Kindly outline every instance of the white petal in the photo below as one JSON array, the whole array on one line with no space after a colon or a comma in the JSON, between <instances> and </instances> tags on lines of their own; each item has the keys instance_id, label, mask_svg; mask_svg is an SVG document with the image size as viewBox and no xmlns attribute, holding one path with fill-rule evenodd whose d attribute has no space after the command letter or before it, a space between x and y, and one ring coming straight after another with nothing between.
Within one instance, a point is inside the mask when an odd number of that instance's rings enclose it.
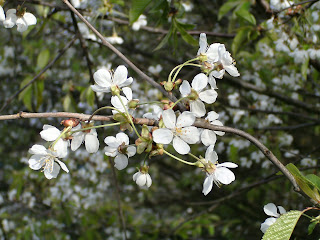
<instances>
[{"instance_id":1,"label":"white petal","mask_svg":"<svg viewBox=\"0 0 320 240\"><path fill-rule=\"evenodd\" d=\"M120 88L123 87L130 85L133 81L133 78L131 77L129 77L126 81L121 84L118 85Z\"/></svg>"},{"instance_id":2,"label":"white petal","mask_svg":"<svg viewBox=\"0 0 320 240\"><path fill-rule=\"evenodd\" d=\"M118 153L117 148L112 147L108 146L107 145L104 149L105 153L105 155L112 157L115 157Z\"/></svg>"},{"instance_id":3,"label":"white petal","mask_svg":"<svg viewBox=\"0 0 320 240\"><path fill-rule=\"evenodd\" d=\"M169 144L172 140L173 138L173 134L171 130L163 128L159 129L158 129L154 131L153 131L152 135L153 137L153 141L157 143L165 144Z\"/></svg>"},{"instance_id":4,"label":"white petal","mask_svg":"<svg viewBox=\"0 0 320 240\"><path fill-rule=\"evenodd\" d=\"M69 173L69 171L66 165L64 165L66 164L61 161L57 159L54 160L57 161L62 169L66 172Z\"/></svg>"},{"instance_id":5,"label":"white petal","mask_svg":"<svg viewBox=\"0 0 320 240\"><path fill-rule=\"evenodd\" d=\"M136 181L137 179L141 174L140 170L139 172L136 172L133 176L133 181Z\"/></svg>"},{"instance_id":6,"label":"white petal","mask_svg":"<svg viewBox=\"0 0 320 240\"><path fill-rule=\"evenodd\" d=\"M120 85L124 83L127 79L128 72L127 68L123 65L119 65L121 66L118 66L114 73L113 79L113 83L119 86Z\"/></svg>"},{"instance_id":7,"label":"white petal","mask_svg":"<svg viewBox=\"0 0 320 240\"><path fill-rule=\"evenodd\" d=\"M230 162L225 162L220 164L216 165L219 167L236 168L239 166L237 164Z\"/></svg>"},{"instance_id":8,"label":"white petal","mask_svg":"<svg viewBox=\"0 0 320 240\"><path fill-rule=\"evenodd\" d=\"M44 146L37 144L33 145L29 150L29 153L32 154L47 155L47 150Z\"/></svg>"},{"instance_id":9,"label":"white petal","mask_svg":"<svg viewBox=\"0 0 320 240\"><path fill-rule=\"evenodd\" d=\"M218 126L223 126L222 122L221 122L218 120L214 120L210 122L212 123L210 124ZM222 136L226 133L225 132L219 131L214 131L217 135Z\"/></svg>"},{"instance_id":10,"label":"white petal","mask_svg":"<svg viewBox=\"0 0 320 240\"><path fill-rule=\"evenodd\" d=\"M98 151L99 147L99 141L97 137L97 135L89 133L88 132L85 136L85 144L86 150L90 153L96 153Z\"/></svg>"},{"instance_id":11,"label":"white petal","mask_svg":"<svg viewBox=\"0 0 320 240\"><path fill-rule=\"evenodd\" d=\"M209 175L209 177L208 175L204 181L203 185L203 189L202 193L205 195L206 195L212 190L213 184L213 175Z\"/></svg>"},{"instance_id":12,"label":"white petal","mask_svg":"<svg viewBox=\"0 0 320 240\"><path fill-rule=\"evenodd\" d=\"M214 145L210 145L207 149L205 155L206 162L207 160L208 162L211 161L212 163L216 163L217 159L218 161L218 156L216 152L214 150Z\"/></svg>"},{"instance_id":13,"label":"white petal","mask_svg":"<svg viewBox=\"0 0 320 240\"><path fill-rule=\"evenodd\" d=\"M225 185L229 184L235 180L235 176L233 172L227 168L223 167L222 167L215 169L214 175L218 181Z\"/></svg>"},{"instance_id":14,"label":"white petal","mask_svg":"<svg viewBox=\"0 0 320 240\"><path fill-rule=\"evenodd\" d=\"M216 91L214 89L210 89L205 91L204 91L199 94L199 98L203 101L209 104L211 104L215 102L218 95Z\"/></svg>"},{"instance_id":15,"label":"white petal","mask_svg":"<svg viewBox=\"0 0 320 240\"><path fill-rule=\"evenodd\" d=\"M275 223L277 219L272 217L271 218L267 218L265 221L265 222L262 223L260 229L264 234L268 228L273 224Z\"/></svg>"},{"instance_id":16,"label":"white petal","mask_svg":"<svg viewBox=\"0 0 320 240\"><path fill-rule=\"evenodd\" d=\"M278 207L280 214L285 214L286 212L286 211L282 206L278 206Z\"/></svg>"},{"instance_id":17,"label":"white petal","mask_svg":"<svg viewBox=\"0 0 320 240\"><path fill-rule=\"evenodd\" d=\"M115 164L114 166L119 170L122 170L127 167L128 163L128 159L127 156L126 156L123 154L118 154L115 158L114 160Z\"/></svg>"},{"instance_id":18,"label":"white petal","mask_svg":"<svg viewBox=\"0 0 320 240\"><path fill-rule=\"evenodd\" d=\"M216 81L211 72L209 75L208 82L211 88L213 89L217 89Z\"/></svg>"},{"instance_id":19,"label":"white petal","mask_svg":"<svg viewBox=\"0 0 320 240\"><path fill-rule=\"evenodd\" d=\"M36 18L32 13L27 12L22 16L24 17L22 17L25 22L26 22L28 26L33 25L35 25L37 23L37 19Z\"/></svg>"},{"instance_id":20,"label":"white petal","mask_svg":"<svg viewBox=\"0 0 320 240\"><path fill-rule=\"evenodd\" d=\"M145 174L141 174L137 177L136 181L137 185L141 186L141 187L145 185L147 180L146 175Z\"/></svg>"},{"instance_id":21,"label":"white petal","mask_svg":"<svg viewBox=\"0 0 320 240\"><path fill-rule=\"evenodd\" d=\"M188 111L183 112L181 115L180 114L177 120L176 126L180 128L182 127L186 127L190 126L194 123L195 119L195 115L192 113Z\"/></svg>"},{"instance_id":22,"label":"white petal","mask_svg":"<svg viewBox=\"0 0 320 240\"><path fill-rule=\"evenodd\" d=\"M279 217L279 214L277 213L277 209L276 205L272 203L268 203L268 204L264 206L264 211L268 216Z\"/></svg>"},{"instance_id":23,"label":"white petal","mask_svg":"<svg viewBox=\"0 0 320 240\"><path fill-rule=\"evenodd\" d=\"M29 160L28 163L29 163L29 167L34 170L38 170L43 166L45 159L43 155L32 155Z\"/></svg>"},{"instance_id":24,"label":"white petal","mask_svg":"<svg viewBox=\"0 0 320 240\"><path fill-rule=\"evenodd\" d=\"M61 133L60 130L53 126L49 125L44 125L43 128L44 129L40 132L41 138L47 141L53 141L57 139Z\"/></svg>"},{"instance_id":25,"label":"white petal","mask_svg":"<svg viewBox=\"0 0 320 240\"><path fill-rule=\"evenodd\" d=\"M184 97L190 94L191 90L191 87L188 81L184 80L180 87L179 88L180 92L182 95Z\"/></svg>"},{"instance_id":26,"label":"white petal","mask_svg":"<svg viewBox=\"0 0 320 240\"><path fill-rule=\"evenodd\" d=\"M132 100L132 92L131 88L127 87L125 87L122 89L124 94L125 94L126 97L129 101Z\"/></svg>"},{"instance_id":27,"label":"white petal","mask_svg":"<svg viewBox=\"0 0 320 240\"><path fill-rule=\"evenodd\" d=\"M207 129L204 129L201 134L201 142L206 146L212 145L214 146L216 142L217 138L215 132Z\"/></svg>"},{"instance_id":28,"label":"white petal","mask_svg":"<svg viewBox=\"0 0 320 240\"><path fill-rule=\"evenodd\" d=\"M197 55L200 55L201 53L203 54L205 53L208 46L207 41L206 35L205 33L201 33L200 35L199 42L199 49Z\"/></svg>"},{"instance_id":29,"label":"white petal","mask_svg":"<svg viewBox=\"0 0 320 240\"><path fill-rule=\"evenodd\" d=\"M194 144L198 142L200 137L200 133L198 129L196 127L192 126L190 127L186 127L181 129L182 131L181 135L179 135L180 138L186 142L190 144Z\"/></svg>"},{"instance_id":30,"label":"white petal","mask_svg":"<svg viewBox=\"0 0 320 240\"><path fill-rule=\"evenodd\" d=\"M11 28L16 24L17 18L16 13L16 9L9 9L6 13L6 18L4 22L3 20L3 24L5 28Z\"/></svg>"},{"instance_id":31,"label":"white petal","mask_svg":"<svg viewBox=\"0 0 320 240\"><path fill-rule=\"evenodd\" d=\"M91 89L96 92L110 92L110 90L111 92L110 87L102 87L98 85L91 85Z\"/></svg>"},{"instance_id":32,"label":"white petal","mask_svg":"<svg viewBox=\"0 0 320 240\"><path fill-rule=\"evenodd\" d=\"M73 136L72 140L71 141L71 150L74 151L78 149L82 143L84 139L84 135L86 135L82 132L79 132L79 134Z\"/></svg>"},{"instance_id":33,"label":"white petal","mask_svg":"<svg viewBox=\"0 0 320 240\"><path fill-rule=\"evenodd\" d=\"M120 147L118 146L122 143L119 141L113 136L109 136L105 138L104 141L108 146L115 148Z\"/></svg>"},{"instance_id":34,"label":"white petal","mask_svg":"<svg viewBox=\"0 0 320 240\"><path fill-rule=\"evenodd\" d=\"M68 140L59 139L55 145L54 148L55 152L56 150L57 156L57 157L62 158L66 157L68 152L67 148L69 144Z\"/></svg>"},{"instance_id":35,"label":"white petal","mask_svg":"<svg viewBox=\"0 0 320 240\"><path fill-rule=\"evenodd\" d=\"M146 176L147 180L146 178L146 185L148 188L152 185L152 181L151 177L147 172Z\"/></svg>"},{"instance_id":36,"label":"white petal","mask_svg":"<svg viewBox=\"0 0 320 240\"><path fill-rule=\"evenodd\" d=\"M93 76L95 83L99 86L103 88L110 88L111 86L111 75L109 71L105 69L100 69L94 73Z\"/></svg>"},{"instance_id":37,"label":"white petal","mask_svg":"<svg viewBox=\"0 0 320 240\"><path fill-rule=\"evenodd\" d=\"M0 7L0 22L1 22L5 20L5 16L4 11L1 5Z\"/></svg>"},{"instance_id":38,"label":"white petal","mask_svg":"<svg viewBox=\"0 0 320 240\"><path fill-rule=\"evenodd\" d=\"M219 71L212 71L212 75L216 78L222 79L225 72L225 69L223 69Z\"/></svg>"},{"instance_id":39,"label":"white petal","mask_svg":"<svg viewBox=\"0 0 320 240\"><path fill-rule=\"evenodd\" d=\"M168 109L168 110L163 111L162 115L164 124L167 128L172 129L174 129L176 124L176 116L173 110L172 109Z\"/></svg>"},{"instance_id":40,"label":"white petal","mask_svg":"<svg viewBox=\"0 0 320 240\"><path fill-rule=\"evenodd\" d=\"M207 86L208 82L208 78L204 73L200 73L196 75L193 80L191 85L193 89L197 91L198 92L200 92Z\"/></svg>"},{"instance_id":41,"label":"white petal","mask_svg":"<svg viewBox=\"0 0 320 240\"><path fill-rule=\"evenodd\" d=\"M234 65L228 65L230 66L225 66L225 69L231 76L236 77L240 76L240 74L237 69Z\"/></svg>"},{"instance_id":42,"label":"white petal","mask_svg":"<svg viewBox=\"0 0 320 240\"><path fill-rule=\"evenodd\" d=\"M215 43L210 45L207 51L207 56L209 60L209 61L216 62L220 59L219 58L218 49L221 44L219 43Z\"/></svg>"},{"instance_id":43,"label":"white petal","mask_svg":"<svg viewBox=\"0 0 320 240\"><path fill-rule=\"evenodd\" d=\"M184 155L189 153L190 152L190 148L188 144L180 138L178 137L174 137L173 142L173 146L176 151L180 154Z\"/></svg>"},{"instance_id":44,"label":"white petal","mask_svg":"<svg viewBox=\"0 0 320 240\"><path fill-rule=\"evenodd\" d=\"M219 115L219 114L214 111L210 111L207 115L206 119L210 121L212 121L218 119Z\"/></svg>"},{"instance_id":45,"label":"white petal","mask_svg":"<svg viewBox=\"0 0 320 240\"><path fill-rule=\"evenodd\" d=\"M122 101L122 103L121 103L121 102L118 97L119 96L112 96L111 99L111 104L120 111L123 112L125 112L125 109L123 105L122 104L123 103L126 107L127 106L128 100L126 97L122 96L120 96L120 97Z\"/></svg>"},{"instance_id":46,"label":"white petal","mask_svg":"<svg viewBox=\"0 0 320 240\"><path fill-rule=\"evenodd\" d=\"M128 146L127 151L128 158L129 157L131 157L135 155L136 153L136 147L134 146Z\"/></svg>"},{"instance_id":47,"label":"white petal","mask_svg":"<svg viewBox=\"0 0 320 240\"><path fill-rule=\"evenodd\" d=\"M206 111L204 103L199 99L198 99L194 101L190 101L190 109L193 114L197 117L201 117L205 115Z\"/></svg>"},{"instance_id":48,"label":"white petal","mask_svg":"<svg viewBox=\"0 0 320 240\"><path fill-rule=\"evenodd\" d=\"M125 145L129 145L129 138L125 133L121 132L117 134L116 133L116 138L117 140L120 144L125 143Z\"/></svg>"},{"instance_id":49,"label":"white petal","mask_svg":"<svg viewBox=\"0 0 320 240\"><path fill-rule=\"evenodd\" d=\"M54 161L52 171L49 171L47 168L44 172L45 177L48 179L56 178L60 170L60 166L55 162Z\"/></svg>"}]
</instances>

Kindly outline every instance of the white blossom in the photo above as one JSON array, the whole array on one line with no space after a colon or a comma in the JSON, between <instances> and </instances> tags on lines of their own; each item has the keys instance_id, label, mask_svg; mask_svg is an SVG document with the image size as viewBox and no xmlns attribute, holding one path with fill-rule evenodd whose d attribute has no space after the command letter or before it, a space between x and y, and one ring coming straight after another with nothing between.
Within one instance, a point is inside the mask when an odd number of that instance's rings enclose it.
<instances>
[{"instance_id":1,"label":"white blossom","mask_svg":"<svg viewBox=\"0 0 320 240\"><path fill-rule=\"evenodd\" d=\"M107 39L105 40L111 43L112 44L119 44L121 45L124 41L123 39L116 34L113 34L112 36L104 38Z\"/></svg>"},{"instance_id":2,"label":"white blossom","mask_svg":"<svg viewBox=\"0 0 320 240\"><path fill-rule=\"evenodd\" d=\"M134 31L138 31L142 26L146 26L147 24L146 16L142 14L143 15L140 15L138 19L132 24L132 28Z\"/></svg>"},{"instance_id":3,"label":"white blossom","mask_svg":"<svg viewBox=\"0 0 320 240\"><path fill-rule=\"evenodd\" d=\"M129 109L128 106L129 101L133 100L132 99L132 92L131 88L127 87L125 87L122 89L125 96L112 96L111 99L111 104L117 109L121 112L126 112L126 108L127 110ZM112 110L113 114L117 114L119 112L116 110ZM122 99L120 101L119 97Z\"/></svg>"},{"instance_id":4,"label":"white blossom","mask_svg":"<svg viewBox=\"0 0 320 240\"><path fill-rule=\"evenodd\" d=\"M234 163L230 162L227 162L220 164L217 163L218 159L218 157L217 153L213 150L213 146L212 145L207 148L205 155L205 168L207 176L203 184L203 194L206 195L211 191L213 186L213 181L218 187L222 184L228 185L229 184L235 180L235 176L233 172L227 168L234 168L238 167L238 165Z\"/></svg>"},{"instance_id":5,"label":"white blossom","mask_svg":"<svg viewBox=\"0 0 320 240\"><path fill-rule=\"evenodd\" d=\"M73 151L77 150L84 141L86 150L90 153L94 153L98 151L99 147L99 140L97 134L96 129L92 129L88 130L76 132L72 134L71 149ZM82 126L79 123L77 126L72 129L73 130L80 130ZM83 128L91 126L91 124L84 124Z\"/></svg>"},{"instance_id":6,"label":"white blossom","mask_svg":"<svg viewBox=\"0 0 320 240\"><path fill-rule=\"evenodd\" d=\"M208 83L208 78L204 73L200 73L195 76L192 82L191 87L188 81L184 80L179 89L183 97L189 96L193 96L190 99L190 111L196 115L196 117L201 117L205 115L206 111L205 106L203 102L205 102L209 104L211 104L215 102L217 97L217 93L214 89L204 90L206 87Z\"/></svg>"},{"instance_id":7,"label":"white blossom","mask_svg":"<svg viewBox=\"0 0 320 240\"><path fill-rule=\"evenodd\" d=\"M105 93L111 92L112 88L121 88L127 86L131 84L133 80L132 77L127 78L128 74L128 71L126 67L122 65L118 66L113 75L108 70L104 69L100 69L94 73L93 77L95 82L95 85L91 85L92 90L96 92L107 92Z\"/></svg>"},{"instance_id":8,"label":"white blossom","mask_svg":"<svg viewBox=\"0 0 320 240\"><path fill-rule=\"evenodd\" d=\"M0 8L0 22L6 21L5 20L5 14L3 9L1 5Z\"/></svg>"},{"instance_id":9,"label":"white blossom","mask_svg":"<svg viewBox=\"0 0 320 240\"><path fill-rule=\"evenodd\" d=\"M45 124L43 127L43 129L40 133L41 138L47 141L54 141L60 136L61 132L60 130L53 126ZM56 151L57 151L58 156L61 158L65 157L67 155L68 151L67 149L70 144L69 140L63 139L63 137L61 137L55 144L53 149Z\"/></svg>"},{"instance_id":10,"label":"white blossom","mask_svg":"<svg viewBox=\"0 0 320 240\"><path fill-rule=\"evenodd\" d=\"M273 224L275 223L278 217L280 217L281 214L285 214L286 212L286 210L281 206L276 207L276 205L272 203L268 203L268 204L264 206L264 211L268 216L272 216L271 217L266 219L261 225L260 229L264 234L268 228ZM278 212L279 210L279 214Z\"/></svg>"},{"instance_id":11,"label":"white blossom","mask_svg":"<svg viewBox=\"0 0 320 240\"><path fill-rule=\"evenodd\" d=\"M207 129L204 129L201 134L200 139L201 137L201 142L206 146L213 145L214 147L217 137L216 139L216 135L223 136L225 133L221 131L215 131ZM216 119L218 119L219 118L219 114L213 111L210 111L205 119L213 125L222 126L223 126L222 122Z\"/></svg>"},{"instance_id":12,"label":"white blossom","mask_svg":"<svg viewBox=\"0 0 320 240\"><path fill-rule=\"evenodd\" d=\"M152 182L151 176L150 176L148 172L145 172L140 170L134 174L133 177L133 181L135 181L137 185L141 187L146 186L149 188L151 186Z\"/></svg>"},{"instance_id":13,"label":"white blossom","mask_svg":"<svg viewBox=\"0 0 320 240\"><path fill-rule=\"evenodd\" d=\"M169 144L173 140L173 146L176 151L181 154L185 154L189 153L190 149L189 144L194 144L198 142L200 135L199 131L195 126L191 126L195 120L195 116L191 112L185 111L177 118L172 108L167 110L163 111L162 118L163 116L163 122L166 128L161 128L153 131L153 138L154 142L164 144Z\"/></svg>"},{"instance_id":14,"label":"white blossom","mask_svg":"<svg viewBox=\"0 0 320 240\"><path fill-rule=\"evenodd\" d=\"M7 28L11 28L17 25L17 31L22 32L26 31L29 25L34 25L37 23L37 19L36 18L33 14L28 12L22 13L18 12L18 15L16 9L9 9L6 13L6 18L3 22L4 27Z\"/></svg>"},{"instance_id":15,"label":"white blossom","mask_svg":"<svg viewBox=\"0 0 320 240\"><path fill-rule=\"evenodd\" d=\"M105 155L112 157L115 157L114 162L115 160L115 167L119 170L121 170L127 167L128 163L128 157L133 157L136 153L136 147L132 146L129 146L129 138L125 133L119 132L121 133L116 134L116 137L110 136L106 137L104 141L107 145L105 148Z\"/></svg>"},{"instance_id":16,"label":"white blossom","mask_svg":"<svg viewBox=\"0 0 320 240\"><path fill-rule=\"evenodd\" d=\"M48 179L56 178L60 170L60 167L65 171L68 173L69 171L67 167L63 162L58 159L59 155L58 152L53 151L46 149L44 146L36 144L29 149L29 153L33 155L29 158L29 167L34 170L38 170L42 168L45 176Z\"/></svg>"}]
</instances>

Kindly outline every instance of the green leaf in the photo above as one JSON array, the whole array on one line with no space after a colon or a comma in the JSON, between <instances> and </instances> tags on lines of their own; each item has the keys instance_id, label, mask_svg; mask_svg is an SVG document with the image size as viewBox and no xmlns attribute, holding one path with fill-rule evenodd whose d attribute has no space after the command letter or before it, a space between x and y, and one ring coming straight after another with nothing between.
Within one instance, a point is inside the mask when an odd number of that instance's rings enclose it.
<instances>
[{"instance_id":1,"label":"green leaf","mask_svg":"<svg viewBox=\"0 0 320 240\"><path fill-rule=\"evenodd\" d=\"M42 69L43 68L47 65L48 62L50 57L50 53L48 49L45 49L41 51L37 58L37 65L36 65L38 70Z\"/></svg>"},{"instance_id":2,"label":"green leaf","mask_svg":"<svg viewBox=\"0 0 320 240\"><path fill-rule=\"evenodd\" d=\"M319 177L316 175L312 174L308 174L306 177L320 192L320 177Z\"/></svg>"},{"instance_id":3,"label":"green leaf","mask_svg":"<svg viewBox=\"0 0 320 240\"><path fill-rule=\"evenodd\" d=\"M237 9L235 13L236 15L237 16L245 20L255 26L256 24L256 20L254 16L249 12L250 4L250 2L248 2L244 3L239 9Z\"/></svg>"},{"instance_id":4,"label":"green leaf","mask_svg":"<svg viewBox=\"0 0 320 240\"><path fill-rule=\"evenodd\" d=\"M152 0L133 0L131 8L129 12L129 20L130 24L131 24L136 21L143 12L145 8L149 5Z\"/></svg>"},{"instance_id":5,"label":"green leaf","mask_svg":"<svg viewBox=\"0 0 320 240\"><path fill-rule=\"evenodd\" d=\"M222 20L220 19L225 15L232 9L236 7L241 1L237 0L229 0L229 1L222 5L219 10L218 16L218 20Z\"/></svg>"},{"instance_id":6,"label":"green leaf","mask_svg":"<svg viewBox=\"0 0 320 240\"><path fill-rule=\"evenodd\" d=\"M294 164L291 163L286 166L286 167L294 177L302 191L311 198L318 202L320 202L320 196L316 186L309 180L304 176L302 174Z\"/></svg>"},{"instance_id":7,"label":"green leaf","mask_svg":"<svg viewBox=\"0 0 320 240\"><path fill-rule=\"evenodd\" d=\"M318 222L314 221L315 222L311 222L308 227L308 235L311 235L312 234L314 229Z\"/></svg>"},{"instance_id":8,"label":"green leaf","mask_svg":"<svg viewBox=\"0 0 320 240\"><path fill-rule=\"evenodd\" d=\"M29 111L33 111L32 102L32 98L33 88L32 84L31 84L19 94L19 98L17 98L21 101L22 100L25 106ZM32 77L27 77L21 82L20 86L20 90L21 89L26 85L32 80Z\"/></svg>"},{"instance_id":9,"label":"green leaf","mask_svg":"<svg viewBox=\"0 0 320 240\"><path fill-rule=\"evenodd\" d=\"M187 32L179 21L175 20L174 21L174 22L184 41L191 45L197 46L198 45L198 41L196 40L189 34Z\"/></svg>"},{"instance_id":10,"label":"green leaf","mask_svg":"<svg viewBox=\"0 0 320 240\"><path fill-rule=\"evenodd\" d=\"M173 36L175 29L174 24L172 24L167 34L166 35L159 44L153 51L156 51L162 48L169 40L172 34Z\"/></svg>"},{"instance_id":11,"label":"green leaf","mask_svg":"<svg viewBox=\"0 0 320 240\"><path fill-rule=\"evenodd\" d=\"M274 224L273 224L268 228L263 237L262 240L289 240L296 225L303 212L301 211L294 210L286 213L279 217Z\"/></svg>"},{"instance_id":12,"label":"green leaf","mask_svg":"<svg viewBox=\"0 0 320 240\"><path fill-rule=\"evenodd\" d=\"M43 98L44 84L44 80L40 79L38 79L34 84L35 93L37 102L36 104L36 108L38 111L38 109L42 103L43 102Z\"/></svg>"},{"instance_id":13,"label":"green leaf","mask_svg":"<svg viewBox=\"0 0 320 240\"><path fill-rule=\"evenodd\" d=\"M64 111L69 112L76 112L76 110L74 106L75 106L75 102L71 94L68 93L65 97L63 101L63 105Z\"/></svg>"},{"instance_id":14,"label":"green leaf","mask_svg":"<svg viewBox=\"0 0 320 240\"><path fill-rule=\"evenodd\" d=\"M309 58L307 58L305 62L301 65L301 72L302 76L305 80L307 79L307 75L309 66Z\"/></svg>"},{"instance_id":15,"label":"green leaf","mask_svg":"<svg viewBox=\"0 0 320 240\"><path fill-rule=\"evenodd\" d=\"M247 39L248 35L251 30L251 27L246 27L241 29L240 29L234 39L232 43L232 54L236 54L241 46L243 46L243 44Z\"/></svg>"}]
</instances>

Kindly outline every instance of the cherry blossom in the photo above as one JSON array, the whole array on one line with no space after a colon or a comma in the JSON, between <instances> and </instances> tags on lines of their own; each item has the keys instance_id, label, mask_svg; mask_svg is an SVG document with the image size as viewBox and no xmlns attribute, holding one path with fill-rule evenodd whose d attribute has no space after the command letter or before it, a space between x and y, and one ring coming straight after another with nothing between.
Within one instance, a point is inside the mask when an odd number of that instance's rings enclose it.
<instances>
[{"instance_id":1,"label":"cherry blossom","mask_svg":"<svg viewBox=\"0 0 320 240\"><path fill-rule=\"evenodd\" d=\"M127 167L128 163L128 157L133 157L136 153L136 147L132 146L129 146L129 138L125 133L119 132L121 133L116 134L116 137L110 136L106 137L104 141L108 146L105 147L105 155L112 157L115 157L114 162L115 160L115 167L119 170L121 170Z\"/></svg>"},{"instance_id":2,"label":"cherry blossom","mask_svg":"<svg viewBox=\"0 0 320 240\"><path fill-rule=\"evenodd\" d=\"M140 15L138 19L132 24L132 28L134 31L138 31L141 27L142 26L146 26L147 24L146 16L142 14L143 15Z\"/></svg>"},{"instance_id":3,"label":"cherry blossom","mask_svg":"<svg viewBox=\"0 0 320 240\"><path fill-rule=\"evenodd\" d=\"M166 128L162 128L158 129L153 132L153 138L154 142L164 144L169 144L173 139L173 146L176 151L181 154L187 154L190 150L190 146L187 144L194 144L198 142L200 134L198 129L192 125L195 120L195 116L191 112L185 111L177 118L172 108L167 110L163 111L162 118L163 116L163 122Z\"/></svg>"},{"instance_id":4,"label":"cherry blossom","mask_svg":"<svg viewBox=\"0 0 320 240\"><path fill-rule=\"evenodd\" d=\"M91 129L89 130L88 130L76 132L73 135L72 133L71 150L73 151L77 150L84 141L86 150L90 153L94 153L98 151L99 147L99 140L97 134L96 129ZM74 128L71 130L79 130L82 128L93 126L93 123L86 123L81 126L80 124L78 125Z\"/></svg>"},{"instance_id":5,"label":"cherry blossom","mask_svg":"<svg viewBox=\"0 0 320 240\"><path fill-rule=\"evenodd\" d=\"M281 206L275 207L277 206L273 203L268 203L268 204L264 206L264 211L268 216L272 216L271 217L266 219L261 225L260 229L264 234L268 228L273 224L275 223L278 217L280 217L281 214L285 214L286 212L286 210ZM279 214L278 212L279 210Z\"/></svg>"},{"instance_id":6,"label":"cherry blossom","mask_svg":"<svg viewBox=\"0 0 320 240\"><path fill-rule=\"evenodd\" d=\"M217 93L214 89L204 90L208 83L208 78L205 74L201 73L195 76L192 82L192 89L188 81L184 80L182 84L179 89L181 93L185 98L187 95L190 100L190 111L196 115L196 117L201 117L205 115L206 111L205 106L203 102L205 102L209 104L211 104L215 102L217 97Z\"/></svg>"},{"instance_id":7,"label":"cherry blossom","mask_svg":"<svg viewBox=\"0 0 320 240\"><path fill-rule=\"evenodd\" d=\"M44 146L36 144L29 149L29 154L33 154L30 158L28 162L29 162L29 167L34 170L38 170L42 168L45 176L48 179L56 178L60 170L60 166L67 174L69 171L67 167L63 162L58 159L59 155L58 152L53 151L46 149Z\"/></svg>"},{"instance_id":8,"label":"cherry blossom","mask_svg":"<svg viewBox=\"0 0 320 240\"><path fill-rule=\"evenodd\" d=\"M149 175L148 171L148 167L143 166L138 172L136 172L133 176L133 181L135 181L137 185L141 187L146 186L149 188L151 186L152 182L151 176Z\"/></svg>"},{"instance_id":9,"label":"cherry blossom","mask_svg":"<svg viewBox=\"0 0 320 240\"><path fill-rule=\"evenodd\" d=\"M218 187L222 184L228 185L229 184L235 180L235 176L233 172L227 168L234 168L238 167L238 165L234 163L230 162L227 162L220 164L217 163L218 159L218 157L217 153L213 150L213 146L212 145L207 148L205 155L205 162L204 166L206 171L207 176L203 184L203 194L206 195L211 191L213 186L213 181Z\"/></svg>"},{"instance_id":10,"label":"cherry blossom","mask_svg":"<svg viewBox=\"0 0 320 240\"><path fill-rule=\"evenodd\" d=\"M131 88L127 87L124 87L122 90L125 95L125 97L123 96L113 96L111 98L111 104L121 112L126 112L126 108L127 110L129 109L128 104L132 99L132 92ZM113 114L117 114L118 112L119 111L113 110L112 109ZM122 99L120 101L119 97Z\"/></svg>"},{"instance_id":11,"label":"cherry blossom","mask_svg":"<svg viewBox=\"0 0 320 240\"><path fill-rule=\"evenodd\" d=\"M20 11L18 11L15 9L9 9L6 13L6 18L3 22L4 27L7 28L11 28L15 25L17 25L17 31L22 32L26 31L29 25L34 25L37 23L37 19L36 18L33 14L28 12L24 12L24 10Z\"/></svg>"},{"instance_id":12,"label":"cherry blossom","mask_svg":"<svg viewBox=\"0 0 320 240\"><path fill-rule=\"evenodd\" d=\"M92 90L96 92L105 92L107 93L113 91L114 89L121 88L127 86L131 84L133 80L132 77L127 78L128 72L127 68L125 66L122 65L118 66L113 75L108 70L104 69L100 69L94 73L93 77L95 82L95 85L91 85Z\"/></svg>"},{"instance_id":13,"label":"cherry blossom","mask_svg":"<svg viewBox=\"0 0 320 240\"><path fill-rule=\"evenodd\" d=\"M45 124L43 127L43 129L40 133L41 138L47 141L54 141L60 136L61 132L60 130L53 126ZM57 151L58 156L62 158L66 156L68 152L68 150L67 149L70 144L69 140L65 139L64 140L62 136L55 144L53 148L56 152Z\"/></svg>"}]
</instances>

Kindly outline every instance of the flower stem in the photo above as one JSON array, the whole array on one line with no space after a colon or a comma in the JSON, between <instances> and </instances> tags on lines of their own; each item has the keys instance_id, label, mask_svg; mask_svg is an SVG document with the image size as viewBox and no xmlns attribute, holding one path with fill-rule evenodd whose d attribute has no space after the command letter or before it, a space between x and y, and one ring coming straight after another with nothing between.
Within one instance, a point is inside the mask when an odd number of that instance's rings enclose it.
<instances>
[{"instance_id":1,"label":"flower stem","mask_svg":"<svg viewBox=\"0 0 320 240\"><path fill-rule=\"evenodd\" d=\"M185 164L190 165L196 165L196 162L194 163L189 162L181 159L175 156L163 149L163 152L169 156Z\"/></svg>"},{"instance_id":2,"label":"flower stem","mask_svg":"<svg viewBox=\"0 0 320 240\"><path fill-rule=\"evenodd\" d=\"M107 124L94 126L85 128L82 128L78 130L70 131L71 134L78 132L84 131L87 130L100 128L105 127L116 126L121 124L120 122L116 122L116 123Z\"/></svg>"},{"instance_id":3,"label":"flower stem","mask_svg":"<svg viewBox=\"0 0 320 240\"><path fill-rule=\"evenodd\" d=\"M174 106L184 99L187 99L189 97L183 97L181 98L174 103L169 109L173 109Z\"/></svg>"},{"instance_id":4,"label":"flower stem","mask_svg":"<svg viewBox=\"0 0 320 240\"><path fill-rule=\"evenodd\" d=\"M118 111L119 113L123 113L121 112L117 109L113 107L107 106L104 107L102 107L93 112L91 116L89 117L88 122L89 123L94 115L100 111L105 109L109 109Z\"/></svg>"},{"instance_id":5,"label":"flower stem","mask_svg":"<svg viewBox=\"0 0 320 240\"><path fill-rule=\"evenodd\" d=\"M137 103L137 105L141 105L154 104L164 104L162 102L158 101L150 101L152 102L141 103Z\"/></svg>"},{"instance_id":6,"label":"flower stem","mask_svg":"<svg viewBox=\"0 0 320 240\"><path fill-rule=\"evenodd\" d=\"M73 127L69 126L68 127L64 129L54 142L50 145L50 148L53 148L60 138Z\"/></svg>"},{"instance_id":7,"label":"flower stem","mask_svg":"<svg viewBox=\"0 0 320 240\"><path fill-rule=\"evenodd\" d=\"M126 113L127 117L129 120L135 132L139 138L141 137L136 128L135 127L134 122L133 124L132 118L123 102L119 94L115 95L117 96L121 103Z\"/></svg>"},{"instance_id":8,"label":"flower stem","mask_svg":"<svg viewBox=\"0 0 320 240\"><path fill-rule=\"evenodd\" d=\"M168 79L169 82L174 82L178 74L182 68L190 63L199 59L199 57L196 57L196 58L189 60L184 63L177 66L170 72ZM172 80L171 78L172 76L175 71L176 71L175 75L174 76Z\"/></svg>"}]
</instances>

